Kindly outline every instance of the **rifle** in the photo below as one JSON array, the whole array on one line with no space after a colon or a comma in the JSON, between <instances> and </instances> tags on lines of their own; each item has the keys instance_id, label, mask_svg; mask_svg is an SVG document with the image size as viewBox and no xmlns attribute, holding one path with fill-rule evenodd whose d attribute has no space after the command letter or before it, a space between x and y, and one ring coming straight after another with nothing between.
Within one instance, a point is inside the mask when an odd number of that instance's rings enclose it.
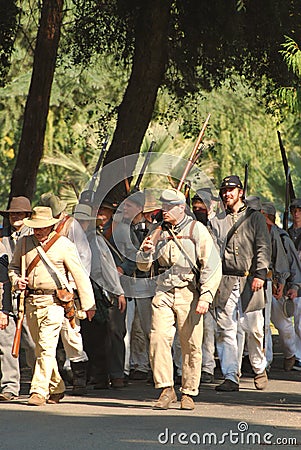
<instances>
[{"instance_id":1,"label":"rifle","mask_svg":"<svg viewBox=\"0 0 301 450\"><path fill-rule=\"evenodd\" d=\"M290 180L289 182L290 176L290 169L288 169L286 180L285 197L285 210L283 216L283 229L286 231L288 231L288 223L289 213L290 195Z\"/></svg>"},{"instance_id":2,"label":"rifle","mask_svg":"<svg viewBox=\"0 0 301 450\"><path fill-rule=\"evenodd\" d=\"M244 199L247 195L248 181L248 164L245 164L245 171L244 182L243 193L243 197Z\"/></svg>"},{"instance_id":3,"label":"rifle","mask_svg":"<svg viewBox=\"0 0 301 450\"><path fill-rule=\"evenodd\" d=\"M25 289L21 291L19 298L18 317L17 322L16 329L13 342L12 349L11 353L14 358L18 358L19 354L21 337L22 328L24 317L24 307L25 293ZM22 249L21 264L21 277L25 279L25 241L23 237Z\"/></svg>"},{"instance_id":4,"label":"rifle","mask_svg":"<svg viewBox=\"0 0 301 450\"><path fill-rule=\"evenodd\" d=\"M90 205L94 203L95 193L94 189L98 175L98 172L101 166L104 159L107 146L109 137L107 133L104 140L101 151L96 165L91 179L89 185L88 189L82 192L80 196L79 203L85 204L89 204Z\"/></svg>"},{"instance_id":5,"label":"rifle","mask_svg":"<svg viewBox=\"0 0 301 450\"><path fill-rule=\"evenodd\" d=\"M283 227L287 232L288 226L289 208L289 204L292 199L296 198L290 173L290 171L287 158L285 149L283 145L280 132L277 129L277 134L283 163L286 181L285 198L285 209L283 217Z\"/></svg>"},{"instance_id":6,"label":"rifle","mask_svg":"<svg viewBox=\"0 0 301 450\"><path fill-rule=\"evenodd\" d=\"M134 187L132 191L132 192L136 192L139 190L141 182L145 172L151 156L151 153L155 143L155 141L152 141L148 150L144 161L142 167L138 176Z\"/></svg>"},{"instance_id":7,"label":"rifle","mask_svg":"<svg viewBox=\"0 0 301 450\"><path fill-rule=\"evenodd\" d=\"M290 173L288 173L289 171L289 167L285 149L282 142L281 135L279 131L277 131L278 139L281 153L284 169L285 174L285 178L289 177L288 178L289 186L289 196L290 200L294 199L296 198Z\"/></svg>"},{"instance_id":8,"label":"rifle","mask_svg":"<svg viewBox=\"0 0 301 450\"><path fill-rule=\"evenodd\" d=\"M206 119L200 132L197 140L194 146L193 150L185 168L182 176L178 185L177 190L180 191L188 174L196 161L196 156L200 145L202 140L207 126L210 118L211 114L209 113Z\"/></svg>"}]
</instances>

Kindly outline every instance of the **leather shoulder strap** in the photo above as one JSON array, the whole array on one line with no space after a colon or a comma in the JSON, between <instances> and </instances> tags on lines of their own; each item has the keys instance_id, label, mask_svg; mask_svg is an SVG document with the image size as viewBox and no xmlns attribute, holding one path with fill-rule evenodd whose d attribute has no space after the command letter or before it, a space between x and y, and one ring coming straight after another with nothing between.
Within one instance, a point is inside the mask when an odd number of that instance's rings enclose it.
<instances>
[{"instance_id":1,"label":"leather shoulder strap","mask_svg":"<svg viewBox=\"0 0 301 450\"><path fill-rule=\"evenodd\" d=\"M26 274L28 277L31 272L36 266L39 261L40 261L41 257L39 253L38 253L30 263L27 269ZM55 234L48 242L43 248L43 249L46 253L54 243L59 239L60 235L57 233L55 233Z\"/></svg>"},{"instance_id":2,"label":"leather shoulder strap","mask_svg":"<svg viewBox=\"0 0 301 450\"><path fill-rule=\"evenodd\" d=\"M55 230L59 235L62 230L65 224L70 217L69 215L66 215L59 223Z\"/></svg>"}]
</instances>

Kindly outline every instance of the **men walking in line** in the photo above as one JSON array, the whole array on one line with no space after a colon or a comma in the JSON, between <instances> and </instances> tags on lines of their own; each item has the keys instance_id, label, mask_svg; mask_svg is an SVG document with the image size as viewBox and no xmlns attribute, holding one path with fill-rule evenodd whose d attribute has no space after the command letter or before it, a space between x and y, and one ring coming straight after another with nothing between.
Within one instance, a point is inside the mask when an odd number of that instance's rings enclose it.
<instances>
[{"instance_id":1,"label":"men walking in line","mask_svg":"<svg viewBox=\"0 0 301 450\"><path fill-rule=\"evenodd\" d=\"M177 400L173 385L173 363L171 350L174 337L176 323L179 335L182 353L182 363L181 409L194 410L194 402L192 397L198 394L201 372L202 352L203 316L208 310L218 287L221 277L221 261L212 239L206 227L185 214L186 197L175 189L167 189L162 192L160 199L162 203L164 226L163 230L158 229L145 239L137 256L137 265L140 270L149 271L153 263L157 258L159 275L157 279L156 293L152 302L152 324L150 338L150 359L156 388L162 388L161 395L154 405L154 409L168 409L171 404ZM159 238L155 235L159 233Z\"/></svg>"},{"instance_id":2,"label":"men walking in line","mask_svg":"<svg viewBox=\"0 0 301 450\"><path fill-rule=\"evenodd\" d=\"M263 349L263 339L264 321L262 310L265 304L265 300L263 287L270 263L270 239L263 215L258 211L247 207L243 200L243 186L238 176L232 175L223 179L221 186L221 194L227 213L226 218L221 220L221 228L227 229L227 237L222 261L223 265L223 275L217 297L218 328L217 333L217 349L225 381L216 387L216 391L238 391L242 357L245 338L247 344L250 362L255 373L254 383L256 388L260 390L265 388L268 381L266 371L266 360Z\"/></svg>"}]
</instances>

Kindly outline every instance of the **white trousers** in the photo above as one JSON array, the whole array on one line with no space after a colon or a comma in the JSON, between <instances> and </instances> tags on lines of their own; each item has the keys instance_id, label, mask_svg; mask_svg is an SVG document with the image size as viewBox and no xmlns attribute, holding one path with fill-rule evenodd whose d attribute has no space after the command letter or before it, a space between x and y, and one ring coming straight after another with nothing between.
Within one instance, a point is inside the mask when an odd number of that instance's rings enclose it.
<instances>
[{"instance_id":1,"label":"white trousers","mask_svg":"<svg viewBox=\"0 0 301 450\"><path fill-rule=\"evenodd\" d=\"M294 318L286 318L283 312L283 299L277 300L273 297L272 299L271 320L278 331L281 344L285 358L289 358L295 355L297 360L301 361L301 297L294 299ZM267 360L269 364L273 361L273 354L271 330L268 337L267 350Z\"/></svg>"},{"instance_id":2,"label":"white trousers","mask_svg":"<svg viewBox=\"0 0 301 450\"><path fill-rule=\"evenodd\" d=\"M237 284L233 290L226 304L225 309L218 308L217 339L217 350L221 365L222 372L225 378L238 383L240 374L243 351L245 341L246 339L250 362L255 373L256 374L262 373L266 367L266 360L263 349L264 325L264 319L262 310L244 313L242 311L239 287Z\"/></svg>"}]
</instances>

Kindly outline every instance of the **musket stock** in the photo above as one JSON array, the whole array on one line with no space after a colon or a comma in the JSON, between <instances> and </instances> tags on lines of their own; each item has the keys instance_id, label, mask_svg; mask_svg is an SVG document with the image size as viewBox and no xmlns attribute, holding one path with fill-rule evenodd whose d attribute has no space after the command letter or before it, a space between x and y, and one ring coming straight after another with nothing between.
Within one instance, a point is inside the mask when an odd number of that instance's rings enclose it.
<instances>
[{"instance_id":1,"label":"musket stock","mask_svg":"<svg viewBox=\"0 0 301 450\"><path fill-rule=\"evenodd\" d=\"M25 290L23 290L20 294L19 300L18 315L17 323L11 353L14 358L18 358L19 354L21 337L22 328L24 317L24 308L25 294ZM22 247L21 266L21 276L24 280L26 271L25 266L25 238L23 237Z\"/></svg>"}]
</instances>

